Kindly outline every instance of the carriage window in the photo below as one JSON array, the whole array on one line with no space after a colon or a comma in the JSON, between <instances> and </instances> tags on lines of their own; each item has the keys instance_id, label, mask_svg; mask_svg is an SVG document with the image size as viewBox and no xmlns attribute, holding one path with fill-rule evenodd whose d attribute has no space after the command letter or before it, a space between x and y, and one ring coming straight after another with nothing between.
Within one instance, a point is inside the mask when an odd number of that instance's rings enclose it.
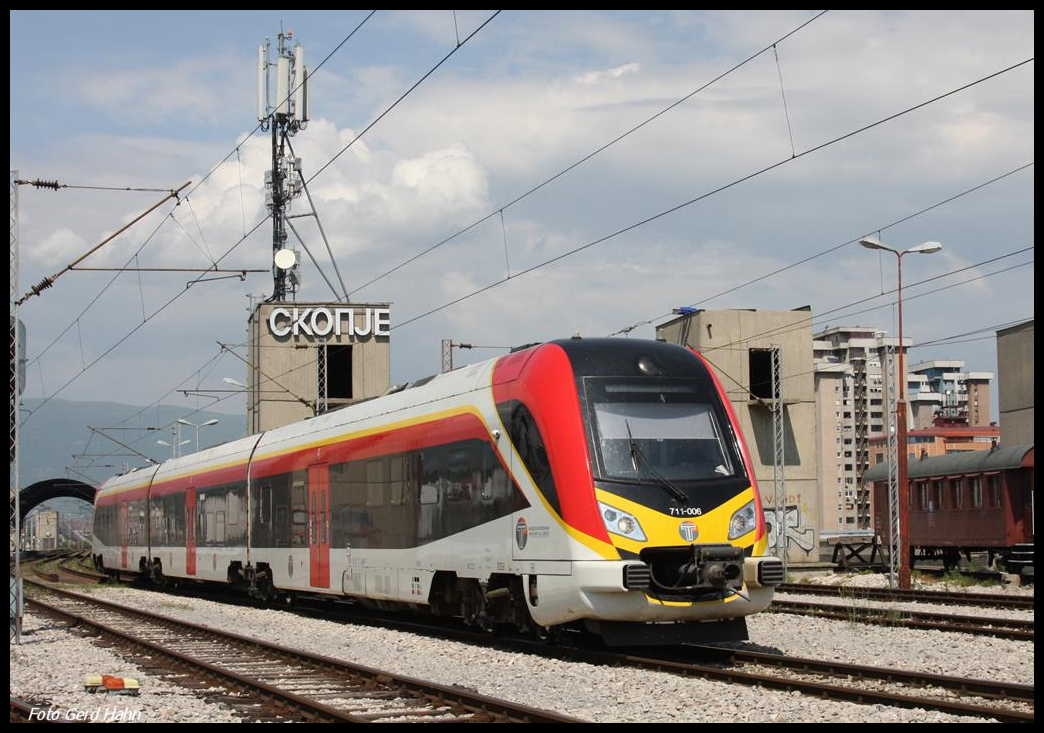
<instances>
[{"instance_id":1,"label":"carriage window","mask_svg":"<svg viewBox=\"0 0 1044 733\"><path fill-rule=\"evenodd\" d=\"M1000 476L991 476L989 480L989 506L993 508L998 508L1002 506L1001 491L1002 485Z\"/></svg>"},{"instance_id":2,"label":"carriage window","mask_svg":"<svg viewBox=\"0 0 1044 733\"><path fill-rule=\"evenodd\" d=\"M275 507L275 547L286 547L290 545L288 533L289 527L289 517L288 506L284 505L279 505Z\"/></svg>"},{"instance_id":3,"label":"carriage window","mask_svg":"<svg viewBox=\"0 0 1044 733\"><path fill-rule=\"evenodd\" d=\"M424 505L438 504L440 499L440 476L442 464L442 451L436 447L422 452L421 459L419 489L419 504Z\"/></svg>"},{"instance_id":4,"label":"carriage window","mask_svg":"<svg viewBox=\"0 0 1044 733\"><path fill-rule=\"evenodd\" d=\"M922 482L917 484L918 504L916 508L922 511L934 511L935 507L930 502L928 495L928 490L927 483Z\"/></svg>"},{"instance_id":5,"label":"carriage window","mask_svg":"<svg viewBox=\"0 0 1044 733\"><path fill-rule=\"evenodd\" d=\"M445 470L442 476L445 480L447 502L462 503L471 501L472 497L471 447L465 447L452 450L446 455Z\"/></svg>"},{"instance_id":6,"label":"carriage window","mask_svg":"<svg viewBox=\"0 0 1044 733\"><path fill-rule=\"evenodd\" d=\"M272 492L272 488L270 484L266 484L261 487L260 496L260 522L267 523L271 521Z\"/></svg>"},{"instance_id":7,"label":"carriage window","mask_svg":"<svg viewBox=\"0 0 1044 733\"><path fill-rule=\"evenodd\" d=\"M983 502L982 482L981 478L975 478L971 480L971 486L972 500L971 504L972 508L982 508Z\"/></svg>"},{"instance_id":8,"label":"carriage window","mask_svg":"<svg viewBox=\"0 0 1044 733\"><path fill-rule=\"evenodd\" d=\"M963 509L963 483L961 479L956 479L952 481L953 502L952 505L954 509Z\"/></svg>"},{"instance_id":9,"label":"carriage window","mask_svg":"<svg viewBox=\"0 0 1044 733\"><path fill-rule=\"evenodd\" d=\"M307 471L296 471L292 474L291 493L291 547L307 547L309 543L308 510L307 481Z\"/></svg>"},{"instance_id":10,"label":"carriage window","mask_svg":"<svg viewBox=\"0 0 1044 733\"><path fill-rule=\"evenodd\" d=\"M226 506L228 514L228 524L233 525L238 524L239 518L239 496L232 490L226 496Z\"/></svg>"},{"instance_id":11,"label":"carriage window","mask_svg":"<svg viewBox=\"0 0 1044 733\"><path fill-rule=\"evenodd\" d=\"M384 484L385 480L384 459L376 459L366 463L366 481L367 491L366 506L375 507L384 505Z\"/></svg>"},{"instance_id":12,"label":"carriage window","mask_svg":"<svg viewBox=\"0 0 1044 733\"><path fill-rule=\"evenodd\" d=\"M930 494L930 504L934 506L934 511L940 511L943 507L943 496L942 483L939 481L934 481L931 483Z\"/></svg>"},{"instance_id":13,"label":"carriage window","mask_svg":"<svg viewBox=\"0 0 1044 733\"><path fill-rule=\"evenodd\" d=\"M425 483L420 485L419 490L419 503L423 505L439 504L439 487L437 483L431 484Z\"/></svg>"},{"instance_id":14,"label":"carriage window","mask_svg":"<svg viewBox=\"0 0 1044 733\"><path fill-rule=\"evenodd\" d=\"M216 515L215 538L215 542L220 543L225 543L225 512L217 512Z\"/></svg>"},{"instance_id":15,"label":"carriage window","mask_svg":"<svg viewBox=\"0 0 1044 733\"><path fill-rule=\"evenodd\" d=\"M409 489L411 485L411 458L407 455L392 457L389 463L389 474L391 490L390 503L394 506L409 504Z\"/></svg>"}]
</instances>

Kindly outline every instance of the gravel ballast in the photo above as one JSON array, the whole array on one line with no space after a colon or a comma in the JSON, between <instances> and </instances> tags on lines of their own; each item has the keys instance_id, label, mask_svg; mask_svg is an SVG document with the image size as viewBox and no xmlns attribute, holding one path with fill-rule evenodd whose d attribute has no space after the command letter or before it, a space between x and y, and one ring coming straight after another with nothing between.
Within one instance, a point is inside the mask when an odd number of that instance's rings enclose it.
<instances>
[{"instance_id":1,"label":"gravel ballast","mask_svg":"<svg viewBox=\"0 0 1044 733\"><path fill-rule=\"evenodd\" d=\"M89 717L97 711L95 722L235 722L240 719L223 705L210 703L193 693L147 673L112 650L96 644L92 639L82 637L65 628L65 624L28 612L24 615L22 644L10 644L10 695L33 703L49 703L63 716L81 714ZM140 696L89 693L84 688L84 676L106 674L137 679L140 685Z\"/></svg>"},{"instance_id":2,"label":"gravel ballast","mask_svg":"<svg viewBox=\"0 0 1044 733\"><path fill-rule=\"evenodd\" d=\"M145 590L102 587L92 591L109 600L150 609L174 617L253 636L269 641L444 684L457 684L490 695L601 722L710 722L733 721L764 722L864 721L885 722L924 722L970 720L930 711L828 701L801 695L633 669L603 667L487 648L402 632L302 617L285 611L244 607L203 600L168 596ZM848 622L762 613L748 620L751 640L737 646L792 655L979 678L1032 683L1033 644L941 632L876 627Z\"/></svg>"}]
</instances>

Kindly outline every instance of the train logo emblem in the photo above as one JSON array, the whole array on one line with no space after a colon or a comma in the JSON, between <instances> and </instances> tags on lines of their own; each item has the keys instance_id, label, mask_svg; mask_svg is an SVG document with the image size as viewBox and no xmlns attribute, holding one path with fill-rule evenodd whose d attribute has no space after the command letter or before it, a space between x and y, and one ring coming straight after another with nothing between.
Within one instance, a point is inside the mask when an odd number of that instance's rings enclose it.
<instances>
[{"instance_id":1,"label":"train logo emblem","mask_svg":"<svg viewBox=\"0 0 1044 733\"><path fill-rule=\"evenodd\" d=\"M689 521L681 522L679 529L679 533L683 540L687 542L693 542L698 535L698 530L695 524Z\"/></svg>"},{"instance_id":2,"label":"train logo emblem","mask_svg":"<svg viewBox=\"0 0 1044 733\"><path fill-rule=\"evenodd\" d=\"M520 551L524 549L527 543L529 532L528 526L524 518L520 518L516 525L515 534L516 543Z\"/></svg>"}]
</instances>

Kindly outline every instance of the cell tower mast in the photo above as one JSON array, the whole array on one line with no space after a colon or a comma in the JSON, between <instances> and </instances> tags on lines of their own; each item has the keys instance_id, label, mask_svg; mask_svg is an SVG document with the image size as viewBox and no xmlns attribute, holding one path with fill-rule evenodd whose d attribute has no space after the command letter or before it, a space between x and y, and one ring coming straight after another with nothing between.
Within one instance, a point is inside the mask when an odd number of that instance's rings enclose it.
<instances>
[{"instance_id":1,"label":"cell tower mast","mask_svg":"<svg viewBox=\"0 0 1044 733\"><path fill-rule=\"evenodd\" d=\"M301 159L286 155L287 138L306 128L309 118L307 80L308 70L304 63L304 48L296 42L291 49L292 30L278 32L276 59L272 62L269 57L270 43L269 38L258 48L258 120L265 131L272 129L272 169L266 173L265 182L267 190L266 204L271 212L273 225L273 292L268 301L286 301L288 294L294 298L300 285L298 253L286 247L286 222L291 200L301 193ZM275 68L275 98L270 97L272 68Z\"/></svg>"}]
</instances>

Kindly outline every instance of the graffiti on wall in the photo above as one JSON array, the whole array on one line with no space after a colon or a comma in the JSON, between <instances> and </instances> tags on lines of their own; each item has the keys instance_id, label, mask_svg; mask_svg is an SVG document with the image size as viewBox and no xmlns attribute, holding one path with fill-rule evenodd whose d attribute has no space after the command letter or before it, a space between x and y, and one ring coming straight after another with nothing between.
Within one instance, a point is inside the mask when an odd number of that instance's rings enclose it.
<instances>
[{"instance_id":1,"label":"graffiti on wall","mask_svg":"<svg viewBox=\"0 0 1044 733\"><path fill-rule=\"evenodd\" d=\"M802 551L807 558L816 548L814 527L806 519L798 504L788 504L784 506L783 520L784 534L788 557L795 547ZM768 534L770 551L776 547L777 534L776 519L774 508L766 507L764 509L766 527Z\"/></svg>"}]
</instances>

